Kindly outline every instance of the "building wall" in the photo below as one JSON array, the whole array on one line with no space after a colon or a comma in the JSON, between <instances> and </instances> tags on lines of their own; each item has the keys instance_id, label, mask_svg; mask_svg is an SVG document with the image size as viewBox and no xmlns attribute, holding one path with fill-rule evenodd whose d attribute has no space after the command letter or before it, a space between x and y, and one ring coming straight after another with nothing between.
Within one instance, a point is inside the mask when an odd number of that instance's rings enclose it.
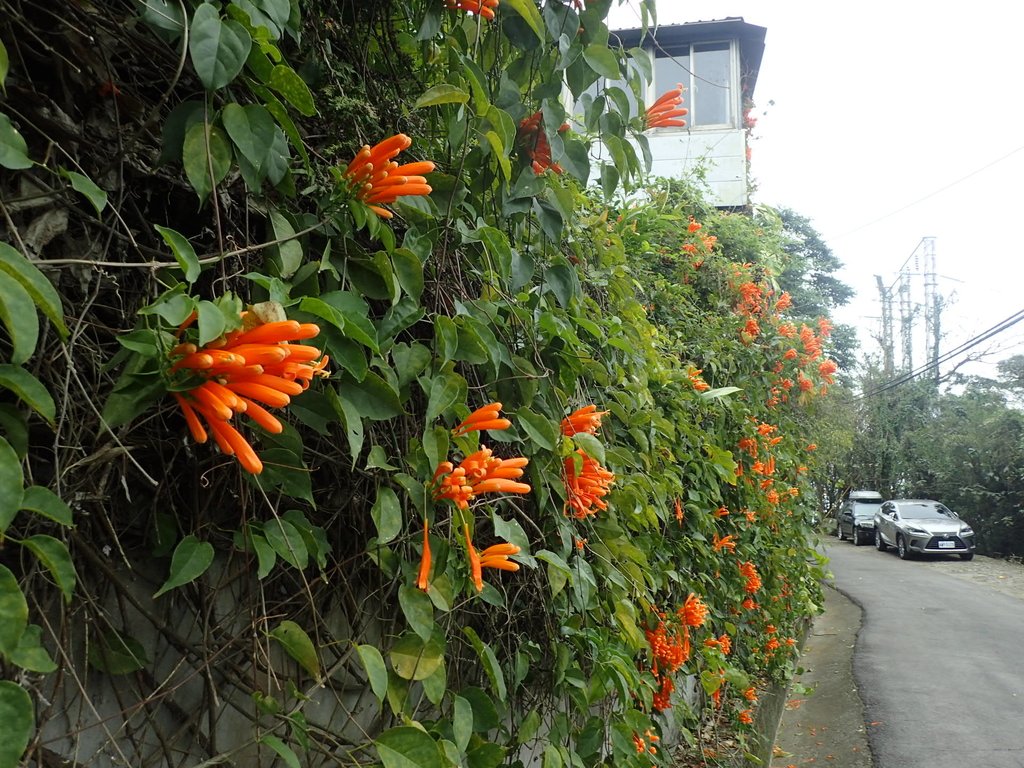
<instances>
[{"instance_id":1,"label":"building wall","mask_svg":"<svg viewBox=\"0 0 1024 768\"><path fill-rule=\"evenodd\" d=\"M647 134L653 160L652 175L675 178L692 176L695 170L703 167L713 203L720 207L735 207L746 206L749 202L746 167L746 135L743 129L723 129L719 130L681 131L655 131Z\"/></svg>"}]
</instances>

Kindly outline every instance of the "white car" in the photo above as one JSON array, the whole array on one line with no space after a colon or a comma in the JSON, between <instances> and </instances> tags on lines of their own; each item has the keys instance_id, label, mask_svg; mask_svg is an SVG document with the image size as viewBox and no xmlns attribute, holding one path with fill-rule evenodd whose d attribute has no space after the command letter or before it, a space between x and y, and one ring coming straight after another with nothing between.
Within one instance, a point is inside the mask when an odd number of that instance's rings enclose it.
<instances>
[{"instance_id":1,"label":"white car","mask_svg":"<svg viewBox=\"0 0 1024 768\"><path fill-rule=\"evenodd\" d=\"M975 544L974 533L970 526L949 509L937 501L924 499L898 499L884 502L874 517L876 550L884 551L890 546L896 549L900 559L909 559L914 553L927 554L958 554L962 560L971 560L974 555Z\"/></svg>"}]
</instances>

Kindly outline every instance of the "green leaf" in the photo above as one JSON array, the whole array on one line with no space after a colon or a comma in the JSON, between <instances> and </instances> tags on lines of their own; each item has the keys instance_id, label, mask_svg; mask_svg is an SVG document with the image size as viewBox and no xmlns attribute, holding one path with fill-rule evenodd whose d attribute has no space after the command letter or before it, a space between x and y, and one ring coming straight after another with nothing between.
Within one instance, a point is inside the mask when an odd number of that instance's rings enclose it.
<instances>
[{"instance_id":1,"label":"green leaf","mask_svg":"<svg viewBox=\"0 0 1024 768\"><path fill-rule=\"evenodd\" d=\"M301 244L296 237L296 233L290 221L276 209L271 208L268 212L274 235L274 239L284 241L277 244L275 248L278 258L279 277L284 278L290 277L301 267L304 256Z\"/></svg>"},{"instance_id":2,"label":"green leaf","mask_svg":"<svg viewBox=\"0 0 1024 768\"><path fill-rule=\"evenodd\" d=\"M375 646L364 644L356 646L357 653L369 679L371 689L379 702L383 701L388 689L388 673L384 659L380 652Z\"/></svg>"},{"instance_id":3,"label":"green leaf","mask_svg":"<svg viewBox=\"0 0 1024 768\"><path fill-rule=\"evenodd\" d=\"M77 575L66 545L61 541L51 536L40 534L21 540L22 545L29 549L49 572L63 594L66 603L70 603L77 581Z\"/></svg>"},{"instance_id":4,"label":"green leaf","mask_svg":"<svg viewBox=\"0 0 1024 768\"><path fill-rule=\"evenodd\" d=\"M399 603L405 617L413 631L425 641L430 638L435 628L432 602L425 592L415 587L408 585L402 585L399 590Z\"/></svg>"},{"instance_id":5,"label":"green leaf","mask_svg":"<svg viewBox=\"0 0 1024 768\"><path fill-rule=\"evenodd\" d=\"M195 535L188 535L176 547L172 556L168 578L153 596L154 599L177 587L190 583L203 574L212 564L214 557L214 546L209 542L200 541Z\"/></svg>"},{"instance_id":6,"label":"green leaf","mask_svg":"<svg viewBox=\"0 0 1024 768\"><path fill-rule=\"evenodd\" d=\"M260 742L270 748L279 755L289 768L301 768L301 764L297 755L282 739L272 734L266 734L260 738Z\"/></svg>"},{"instance_id":7,"label":"green leaf","mask_svg":"<svg viewBox=\"0 0 1024 768\"><path fill-rule=\"evenodd\" d=\"M522 17L536 35L539 40L543 43L545 38L543 20L534 0L504 0L501 10L510 9Z\"/></svg>"},{"instance_id":8,"label":"green leaf","mask_svg":"<svg viewBox=\"0 0 1024 768\"><path fill-rule=\"evenodd\" d=\"M55 671L57 666L47 650L42 646L41 641L42 627L31 623L26 628L16 648L10 655L10 662L22 668L34 672L45 674Z\"/></svg>"},{"instance_id":9,"label":"green leaf","mask_svg":"<svg viewBox=\"0 0 1024 768\"><path fill-rule=\"evenodd\" d=\"M452 103L466 103L469 99L469 94L462 89L454 85L446 83L442 83L432 87L425 92L417 99L412 108L417 109L429 106L433 106Z\"/></svg>"},{"instance_id":10,"label":"green leaf","mask_svg":"<svg viewBox=\"0 0 1024 768\"><path fill-rule=\"evenodd\" d=\"M17 513L22 507L24 479L20 461L18 455L5 438L0 437L0 543L4 534Z\"/></svg>"},{"instance_id":11,"label":"green leaf","mask_svg":"<svg viewBox=\"0 0 1024 768\"><path fill-rule=\"evenodd\" d=\"M585 48L583 52L584 59L595 72L611 80L618 80L620 76L618 60L614 53L606 45L599 43L593 43Z\"/></svg>"},{"instance_id":12,"label":"green leaf","mask_svg":"<svg viewBox=\"0 0 1024 768\"><path fill-rule=\"evenodd\" d=\"M507 701L507 690L503 670L492 648L482 640L473 628L466 626L464 631L479 656L485 671L490 681L496 697L499 701Z\"/></svg>"},{"instance_id":13,"label":"green leaf","mask_svg":"<svg viewBox=\"0 0 1024 768\"><path fill-rule=\"evenodd\" d=\"M221 110L221 122L239 154L247 160L262 178L265 171L264 166L273 146L276 133L274 119L268 110L261 105L253 104L243 106L232 101Z\"/></svg>"},{"instance_id":14,"label":"green leaf","mask_svg":"<svg viewBox=\"0 0 1024 768\"><path fill-rule=\"evenodd\" d=\"M61 168L60 173L71 182L72 188L87 198L96 211L97 215L100 215L106 206L108 201L108 197L106 191L97 186L91 179L82 174Z\"/></svg>"},{"instance_id":15,"label":"green leaf","mask_svg":"<svg viewBox=\"0 0 1024 768\"><path fill-rule=\"evenodd\" d=\"M332 291L321 295L318 299L310 297L303 300L299 308L326 320L340 329L347 336L375 352L379 352L375 328L370 320L370 307L358 294L348 291Z\"/></svg>"},{"instance_id":16,"label":"green leaf","mask_svg":"<svg viewBox=\"0 0 1024 768\"><path fill-rule=\"evenodd\" d=\"M269 633L271 637L277 640L288 654L304 669L319 682L320 678L320 663L313 642L302 628L294 622L287 620L283 621Z\"/></svg>"},{"instance_id":17,"label":"green leaf","mask_svg":"<svg viewBox=\"0 0 1024 768\"><path fill-rule=\"evenodd\" d=\"M276 562L276 553L264 536L254 533L251 537L252 546L255 551L257 556L258 568L257 577L261 580L265 578L271 571Z\"/></svg>"},{"instance_id":18,"label":"green leaf","mask_svg":"<svg viewBox=\"0 0 1024 768\"><path fill-rule=\"evenodd\" d=\"M487 226L477 230L477 234L484 245L487 253L491 259L492 267L499 276L506 279L510 277L512 264L512 251L507 237L505 233L493 227Z\"/></svg>"},{"instance_id":19,"label":"green leaf","mask_svg":"<svg viewBox=\"0 0 1024 768\"><path fill-rule=\"evenodd\" d=\"M23 137L13 126L9 118L4 114L0 112L0 166L13 170L25 169L33 166L33 161L27 156L27 145Z\"/></svg>"},{"instance_id":20,"label":"green leaf","mask_svg":"<svg viewBox=\"0 0 1024 768\"><path fill-rule=\"evenodd\" d=\"M436 375L431 380L426 413L424 421L429 424L436 420L446 410L465 399L468 388L466 380L458 374L449 372Z\"/></svg>"},{"instance_id":21,"label":"green leaf","mask_svg":"<svg viewBox=\"0 0 1024 768\"><path fill-rule=\"evenodd\" d=\"M371 515L377 530L379 542L383 544L394 540L402 530L402 517L401 506L396 493L389 487L383 486L379 488L377 498L371 510Z\"/></svg>"},{"instance_id":22,"label":"green leaf","mask_svg":"<svg viewBox=\"0 0 1024 768\"><path fill-rule=\"evenodd\" d=\"M222 336L226 329L226 319L220 307L212 301L202 300L197 304L197 323L199 331L199 344L204 345Z\"/></svg>"},{"instance_id":23,"label":"green leaf","mask_svg":"<svg viewBox=\"0 0 1024 768\"><path fill-rule=\"evenodd\" d=\"M222 21L216 6L204 3L197 8L190 28L189 49L194 68L205 88L211 92L229 84L239 73L244 65L253 41L248 32L241 24L232 20Z\"/></svg>"},{"instance_id":24,"label":"green leaf","mask_svg":"<svg viewBox=\"0 0 1024 768\"><path fill-rule=\"evenodd\" d=\"M264 534L270 545L279 556L294 567L305 570L308 564L308 552L302 535L292 523L284 519L276 518L264 524Z\"/></svg>"},{"instance_id":25,"label":"green leaf","mask_svg":"<svg viewBox=\"0 0 1024 768\"><path fill-rule=\"evenodd\" d=\"M0 272L5 272L21 284L36 305L54 324L63 338L67 337L68 331L64 321L62 303L60 297L52 284L35 265L19 252L7 244L0 242Z\"/></svg>"},{"instance_id":26,"label":"green leaf","mask_svg":"<svg viewBox=\"0 0 1024 768\"><path fill-rule=\"evenodd\" d=\"M411 726L400 726L384 732L374 742L379 756L384 768L440 768L444 765L438 743L422 729Z\"/></svg>"},{"instance_id":27,"label":"green leaf","mask_svg":"<svg viewBox=\"0 0 1024 768\"><path fill-rule=\"evenodd\" d=\"M603 443L596 437L588 433L581 432L572 436L573 442L589 456L600 464L605 464L605 449Z\"/></svg>"},{"instance_id":28,"label":"green leaf","mask_svg":"<svg viewBox=\"0 0 1024 768\"><path fill-rule=\"evenodd\" d=\"M377 421L388 420L404 413L399 396L387 381L371 370L360 383L349 379L346 383L347 376L341 380L344 384L339 391L339 397L350 402L361 417Z\"/></svg>"},{"instance_id":29,"label":"green leaf","mask_svg":"<svg viewBox=\"0 0 1024 768\"><path fill-rule=\"evenodd\" d=\"M39 414L51 425L55 423L56 410L54 402L46 388L29 372L18 366L6 364L0 364L0 388L6 389L12 392L23 402Z\"/></svg>"},{"instance_id":30,"label":"green leaf","mask_svg":"<svg viewBox=\"0 0 1024 768\"><path fill-rule=\"evenodd\" d=\"M279 64L273 68L268 85L276 91L290 104L304 116L312 116L316 114L315 103L311 91L305 82L290 66Z\"/></svg>"},{"instance_id":31,"label":"green leaf","mask_svg":"<svg viewBox=\"0 0 1024 768\"><path fill-rule=\"evenodd\" d=\"M187 177L202 202L226 176L230 169L232 157L231 145L224 131L203 121L189 127L185 135L182 154L184 169ZM200 7L212 7L207 4Z\"/></svg>"},{"instance_id":32,"label":"green leaf","mask_svg":"<svg viewBox=\"0 0 1024 768\"><path fill-rule=\"evenodd\" d=\"M156 229L170 248L175 258L185 275L186 281L191 284L197 280L201 271L201 266L193 247L186 237L170 228L154 225Z\"/></svg>"},{"instance_id":33,"label":"green leaf","mask_svg":"<svg viewBox=\"0 0 1024 768\"><path fill-rule=\"evenodd\" d=\"M0 403L0 437L5 437L20 458L24 458L28 455L29 435L27 423L27 414L23 413L14 403Z\"/></svg>"},{"instance_id":34,"label":"green leaf","mask_svg":"<svg viewBox=\"0 0 1024 768\"><path fill-rule=\"evenodd\" d=\"M178 35L185 31L185 18L181 5L173 0L140 0L141 7L140 12L143 19L153 27Z\"/></svg>"},{"instance_id":35,"label":"green leaf","mask_svg":"<svg viewBox=\"0 0 1024 768\"><path fill-rule=\"evenodd\" d=\"M32 700L28 692L13 682L2 680L0 684L0 740L0 768L17 768L31 738L35 725L35 714ZM440 768L440 762L433 763L433 768Z\"/></svg>"},{"instance_id":36,"label":"green leaf","mask_svg":"<svg viewBox=\"0 0 1024 768\"><path fill-rule=\"evenodd\" d=\"M12 345L11 361L19 365L25 362L34 354L39 335L39 323L35 307L31 297L19 282L5 278L0 281L0 321L7 329Z\"/></svg>"},{"instance_id":37,"label":"green leaf","mask_svg":"<svg viewBox=\"0 0 1024 768\"><path fill-rule=\"evenodd\" d=\"M97 637L89 644L88 661L97 670L113 675L130 674L147 666L150 662L141 643L130 636L124 635L111 628Z\"/></svg>"},{"instance_id":38,"label":"green leaf","mask_svg":"<svg viewBox=\"0 0 1024 768\"><path fill-rule=\"evenodd\" d=\"M401 287L412 299L419 301L424 288L423 264L418 256L407 248L398 248L390 255L395 275Z\"/></svg>"},{"instance_id":39,"label":"green leaf","mask_svg":"<svg viewBox=\"0 0 1024 768\"><path fill-rule=\"evenodd\" d=\"M722 398L743 390L739 387L733 386L728 386L708 390L700 393L700 397L709 400Z\"/></svg>"},{"instance_id":40,"label":"green leaf","mask_svg":"<svg viewBox=\"0 0 1024 768\"><path fill-rule=\"evenodd\" d=\"M452 728L454 741L459 750L465 752L473 732L473 709L471 703L462 696L455 696L454 701L452 720Z\"/></svg>"},{"instance_id":41,"label":"green leaf","mask_svg":"<svg viewBox=\"0 0 1024 768\"><path fill-rule=\"evenodd\" d=\"M551 419L524 407L516 410L516 419L526 433L540 448L550 451L555 449L558 439L558 431L555 424Z\"/></svg>"},{"instance_id":42,"label":"green leaf","mask_svg":"<svg viewBox=\"0 0 1024 768\"><path fill-rule=\"evenodd\" d=\"M9 70L9 58L7 50L2 41L0 41L0 89L3 89L5 85L5 81Z\"/></svg>"},{"instance_id":43,"label":"green leaf","mask_svg":"<svg viewBox=\"0 0 1024 768\"><path fill-rule=\"evenodd\" d=\"M392 647L390 653L392 665L399 677L405 680L422 680L433 674L443 662L443 636L436 632L429 640L424 640L414 633L405 632L395 643Z\"/></svg>"},{"instance_id":44,"label":"green leaf","mask_svg":"<svg viewBox=\"0 0 1024 768\"><path fill-rule=\"evenodd\" d=\"M20 588L17 579L11 571L4 566L0 564L0 655L8 655L15 650L28 623L28 607L26 599ZM1 745L4 739L0 739Z\"/></svg>"}]
</instances>

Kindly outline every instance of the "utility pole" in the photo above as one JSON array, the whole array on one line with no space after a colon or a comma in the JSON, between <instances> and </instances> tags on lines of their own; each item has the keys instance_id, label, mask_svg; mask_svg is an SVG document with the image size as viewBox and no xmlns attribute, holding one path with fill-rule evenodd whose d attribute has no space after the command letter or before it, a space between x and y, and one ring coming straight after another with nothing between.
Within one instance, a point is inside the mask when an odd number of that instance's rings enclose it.
<instances>
[{"instance_id":1,"label":"utility pole","mask_svg":"<svg viewBox=\"0 0 1024 768\"><path fill-rule=\"evenodd\" d=\"M887 377L892 377L894 373L894 349L892 303L892 295L891 288L885 286L880 275L875 275L876 283L878 288L882 310L882 332L881 343L883 355L883 374Z\"/></svg>"},{"instance_id":2,"label":"utility pole","mask_svg":"<svg viewBox=\"0 0 1024 768\"><path fill-rule=\"evenodd\" d=\"M924 256L924 277L925 301L924 305L926 338L926 363L931 366L931 378L937 384L940 376L938 365L939 355L940 333L941 298L938 293L936 269L935 242L935 237L925 237L922 241Z\"/></svg>"},{"instance_id":3,"label":"utility pole","mask_svg":"<svg viewBox=\"0 0 1024 768\"><path fill-rule=\"evenodd\" d=\"M911 286L910 275L905 269L900 272L899 279L900 314L903 367L905 372L913 371L913 346L912 341L913 319L913 310L911 298Z\"/></svg>"}]
</instances>

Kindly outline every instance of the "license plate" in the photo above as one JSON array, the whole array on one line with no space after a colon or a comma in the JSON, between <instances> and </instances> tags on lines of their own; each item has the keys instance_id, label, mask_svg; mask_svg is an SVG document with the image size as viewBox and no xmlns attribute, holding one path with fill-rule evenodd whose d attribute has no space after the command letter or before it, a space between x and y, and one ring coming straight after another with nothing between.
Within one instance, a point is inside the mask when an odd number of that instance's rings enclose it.
<instances>
[{"instance_id":1,"label":"license plate","mask_svg":"<svg viewBox=\"0 0 1024 768\"><path fill-rule=\"evenodd\" d=\"M938 547L941 549L950 549L955 548L957 542L950 540L942 540L938 542Z\"/></svg>"}]
</instances>

